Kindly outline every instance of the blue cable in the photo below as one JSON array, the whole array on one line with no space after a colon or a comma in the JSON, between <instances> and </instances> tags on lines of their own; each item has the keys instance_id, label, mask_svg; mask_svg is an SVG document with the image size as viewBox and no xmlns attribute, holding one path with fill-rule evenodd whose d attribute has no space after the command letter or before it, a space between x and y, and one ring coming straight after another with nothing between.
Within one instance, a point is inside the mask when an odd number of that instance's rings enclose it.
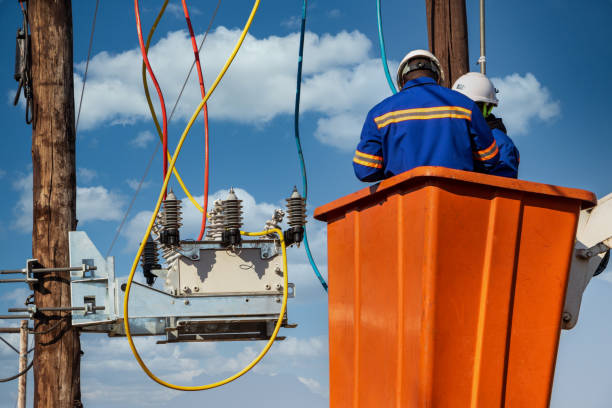
<instances>
[{"instance_id":1,"label":"blue cable","mask_svg":"<svg viewBox=\"0 0 612 408\"><path fill-rule=\"evenodd\" d=\"M383 32L382 25L381 4L381 0L377 0L377 11L378 29L379 43L381 54L381 59L388 84L393 94L397 94L397 90L389 72L387 61Z\"/></svg>"},{"instance_id":2,"label":"blue cable","mask_svg":"<svg viewBox=\"0 0 612 408\"><path fill-rule=\"evenodd\" d=\"M299 133L299 112L301 88L303 52L305 32L307 0L303 0L303 4L300 40L298 62L296 96L294 117L295 139L300 163L303 186L303 196L306 201L308 192L306 171ZM325 280L320 273L310 251L306 230L304 226L304 235L303 240L306 253L311 266L316 276L327 293L328 286Z\"/></svg>"}]
</instances>

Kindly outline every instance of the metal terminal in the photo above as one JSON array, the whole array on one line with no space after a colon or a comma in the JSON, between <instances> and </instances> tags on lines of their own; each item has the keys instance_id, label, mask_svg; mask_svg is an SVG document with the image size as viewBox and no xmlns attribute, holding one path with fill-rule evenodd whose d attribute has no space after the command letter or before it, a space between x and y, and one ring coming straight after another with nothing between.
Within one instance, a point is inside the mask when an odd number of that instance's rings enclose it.
<instances>
[{"instance_id":1,"label":"metal terminal","mask_svg":"<svg viewBox=\"0 0 612 408\"><path fill-rule=\"evenodd\" d=\"M156 276L151 271L154 269L161 269L161 265L159 264L158 253L158 249L157 244L150 235L149 235L141 256L141 266L148 285L151 286L155 282Z\"/></svg>"},{"instance_id":2,"label":"metal terminal","mask_svg":"<svg viewBox=\"0 0 612 408\"><path fill-rule=\"evenodd\" d=\"M160 234L160 242L165 245L172 247L178 246L180 241L179 230L182 225L181 208L181 201L177 199L172 190L170 190L167 195L165 200L163 202L162 230Z\"/></svg>"},{"instance_id":3,"label":"metal terminal","mask_svg":"<svg viewBox=\"0 0 612 408\"><path fill-rule=\"evenodd\" d=\"M271 219L266 221L264 229L266 231L274 229L281 229L280 225L279 225L283 220L285 213L282 209L275 209L273 215ZM275 234L270 234L267 236L274 238L276 238Z\"/></svg>"}]
</instances>

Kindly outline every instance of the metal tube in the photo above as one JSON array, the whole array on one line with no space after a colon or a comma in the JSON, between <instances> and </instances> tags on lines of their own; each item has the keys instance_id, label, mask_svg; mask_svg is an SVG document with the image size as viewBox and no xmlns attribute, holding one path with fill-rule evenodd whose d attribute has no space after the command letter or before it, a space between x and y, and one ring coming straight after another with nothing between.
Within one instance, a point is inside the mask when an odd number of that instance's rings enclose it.
<instances>
[{"instance_id":1,"label":"metal tube","mask_svg":"<svg viewBox=\"0 0 612 408\"><path fill-rule=\"evenodd\" d=\"M40 273L53 272L74 271L79 271L84 270L82 266L78 267L74 267L56 268L40 268L32 269L32 273ZM88 264L85 268L86 271L96 270L98 268L95 266L88 266Z\"/></svg>"},{"instance_id":2,"label":"metal tube","mask_svg":"<svg viewBox=\"0 0 612 408\"><path fill-rule=\"evenodd\" d=\"M485 0L480 0L480 56L479 60L480 70L483 75L487 74L486 73L486 65L485 42Z\"/></svg>"},{"instance_id":3,"label":"metal tube","mask_svg":"<svg viewBox=\"0 0 612 408\"><path fill-rule=\"evenodd\" d=\"M0 315L0 319L30 319L30 316L28 315Z\"/></svg>"},{"instance_id":4,"label":"metal tube","mask_svg":"<svg viewBox=\"0 0 612 408\"><path fill-rule=\"evenodd\" d=\"M27 272L23 269L17 269L13 270L0 270L0 274L24 274Z\"/></svg>"},{"instance_id":5,"label":"metal tube","mask_svg":"<svg viewBox=\"0 0 612 408\"><path fill-rule=\"evenodd\" d=\"M54 311L83 311L88 309L84 307L47 307L45 308L37 308L36 310L41 312ZM31 310L27 308L9 308L7 312L28 312ZM97 306L92 309L95 310L103 310L106 308L103 306Z\"/></svg>"},{"instance_id":6,"label":"metal tube","mask_svg":"<svg viewBox=\"0 0 612 408\"><path fill-rule=\"evenodd\" d=\"M26 283L26 280L23 278L16 278L14 279L0 279L0 283L18 283L16 282L22 283ZM33 279L35 280L29 280L29 282L37 282L37 280Z\"/></svg>"}]
</instances>

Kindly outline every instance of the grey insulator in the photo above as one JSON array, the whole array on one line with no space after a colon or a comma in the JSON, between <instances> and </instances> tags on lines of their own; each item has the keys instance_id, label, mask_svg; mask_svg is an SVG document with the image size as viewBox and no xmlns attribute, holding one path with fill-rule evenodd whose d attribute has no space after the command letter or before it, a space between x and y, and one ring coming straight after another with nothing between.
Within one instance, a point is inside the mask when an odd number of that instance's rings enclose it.
<instances>
[{"instance_id":1,"label":"grey insulator","mask_svg":"<svg viewBox=\"0 0 612 408\"><path fill-rule=\"evenodd\" d=\"M292 227L303 227L306 222L306 202L304 198L300 194L295 186L290 198L286 199L287 203L287 208L288 224Z\"/></svg>"},{"instance_id":2,"label":"grey insulator","mask_svg":"<svg viewBox=\"0 0 612 408\"><path fill-rule=\"evenodd\" d=\"M240 229L242 226L242 200L238 199L232 187L230 189L228 196L222 203L223 217L224 217L223 221L225 229Z\"/></svg>"},{"instance_id":3,"label":"grey insulator","mask_svg":"<svg viewBox=\"0 0 612 408\"><path fill-rule=\"evenodd\" d=\"M155 265L159 265L158 251L157 242L153 240L150 234L149 236L143 250L141 257L141 265L143 270Z\"/></svg>"},{"instance_id":4,"label":"grey insulator","mask_svg":"<svg viewBox=\"0 0 612 408\"><path fill-rule=\"evenodd\" d=\"M175 195L171 189L167 195L165 200L163 202L163 211L162 224L164 229L168 230L173 229L178 230L182 225L182 218L181 201L177 199Z\"/></svg>"}]
</instances>

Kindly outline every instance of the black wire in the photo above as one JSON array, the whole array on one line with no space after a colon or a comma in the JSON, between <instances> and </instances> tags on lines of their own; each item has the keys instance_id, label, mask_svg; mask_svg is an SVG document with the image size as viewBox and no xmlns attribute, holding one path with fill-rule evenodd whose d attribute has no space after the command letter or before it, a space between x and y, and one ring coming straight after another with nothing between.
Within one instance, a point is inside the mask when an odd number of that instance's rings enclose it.
<instances>
[{"instance_id":1,"label":"black wire","mask_svg":"<svg viewBox=\"0 0 612 408\"><path fill-rule=\"evenodd\" d=\"M19 354L19 350L16 348L11 344L7 340L0 336L0 341L4 342L7 346L14 350L15 352Z\"/></svg>"},{"instance_id":2,"label":"black wire","mask_svg":"<svg viewBox=\"0 0 612 408\"><path fill-rule=\"evenodd\" d=\"M24 370L17 374L8 378L0 379L0 383L8 382L18 378L25 374L32 368L34 361L32 360L29 364Z\"/></svg>"},{"instance_id":3,"label":"black wire","mask_svg":"<svg viewBox=\"0 0 612 408\"><path fill-rule=\"evenodd\" d=\"M66 318L71 317L70 313L69 315L62 316L54 325L47 329L40 331L36 331L28 329L29 334L38 335L48 334L49 333L55 330Z\"/></svg>"},{"instance_id":4,"label":"black wire","mask_svg":"<svg viewBox=\"0 0 612 408\"><path fill-rule=\"evenodd\" d=\"M87 56L86 65L84 73L83 81L79 104L77 117L75 127L75 134L78 127L80 117L83 98L85 86L87 79L88 68L90 60L95 29L96 22L99 3L99 0L96 0L96 2L91 32L90 36L88 52Z\"/></svg>"}]
</instances>

